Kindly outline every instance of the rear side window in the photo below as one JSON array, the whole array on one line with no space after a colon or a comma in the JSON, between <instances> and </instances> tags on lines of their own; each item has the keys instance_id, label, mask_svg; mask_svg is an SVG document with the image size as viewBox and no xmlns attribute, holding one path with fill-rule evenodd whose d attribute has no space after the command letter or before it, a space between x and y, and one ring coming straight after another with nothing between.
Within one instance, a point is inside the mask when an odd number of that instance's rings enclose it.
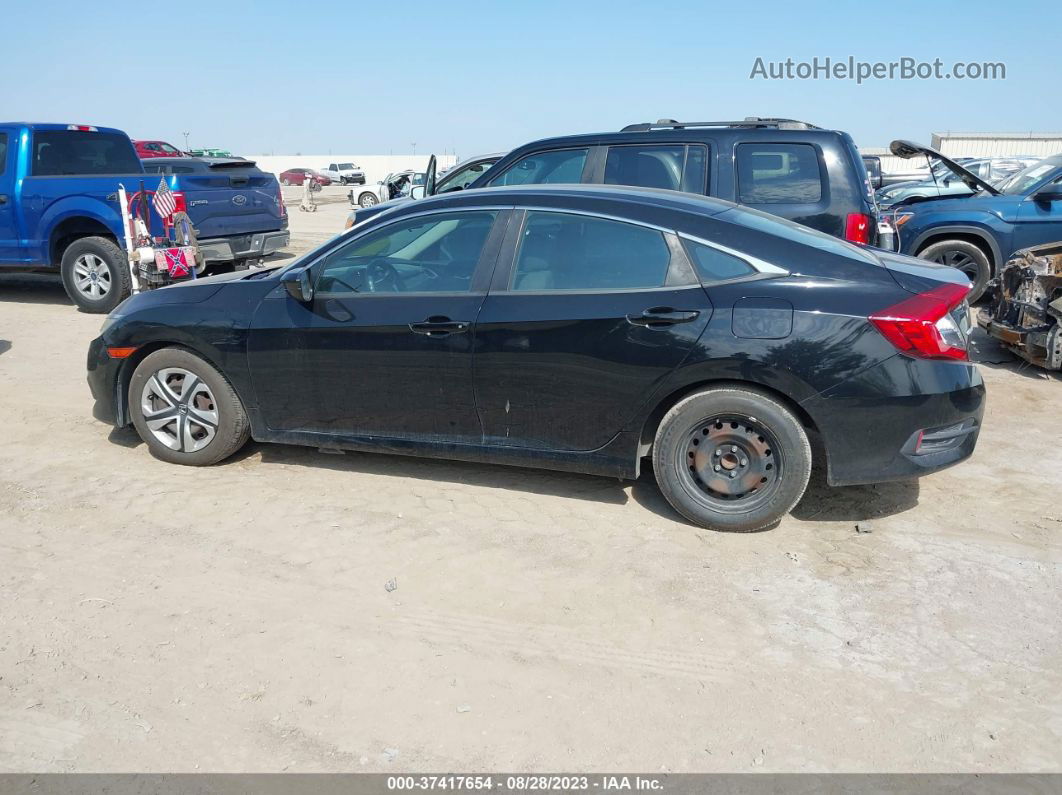
<instances>
[{"instance_id":1,"label":"rear side window","mask_svg":"<svg viewBox=\"0 0 1062 795\"><path fill-rule=\"evenodd\" d=\"M744 143L737 146L736 158L739 203L752 204L802 204L820 202L823 196L822 173L816 148L807 144L762 144Z\"/></svg>"},{"instance_id":2,"label":"rear side window","mask_svg":"<svg viewBox=\"0 0 1062 795\"><path fill-rule=\"evenodd\" d=\"M7 133L0 132L0 176L5 172L6 167L7 147L8 137Z\"/></svg>"},{"instance_id":3,"label":"rear side window","mask_svg":"<svg viewBox=\"0 0 1062 795\"><path fill-rule=\"evenodd\" d=\"M700 278L704 282L715 282L736 279L757 273L756 269L744 260L712 247L692 240L684 240L685 246Z\"/></svg>"},{"instance_id":4,"label":"rear side window","mask_svg":"<svg viewBox=\"0 0 1062 795\"><path fill-rule=\"evenodd\" d=\"M581 215L538 211L528 211L510 289L517 291L648 289L664 286L670 262L670 250L661 231L628 223Z\"/></svg>"},{"instance_id":5,"label":"rear side window","mask_svg":"<svg viewBox=\"0 0 1062 795\"><path fill-rule=\"evenodd\" d=\"M33 138L33 176L46 176L114 174L136 174L142 171L141 164L130 141L124 136L110 133L66 130L35 132Z\"/></svg>"},{"instance_id":6,"label":"rear side window","mask_svg":"<svg viewBox=\"0 0 1062 795\"><path fill-rule=\"evenodd\" d=\"M519 160L497 177L489 183L496 186L534 184L567 183L579 183L588 153L588 149L555 150L530 154Z\"/></svg>"},{"instance_id":7,"label":"rear side window","mask_svg":"<svg viewBox=\"0 0 1062 795\"><path fill-rule=\"evenodd\" d=\"M686 147L682 145L622 145L609 147L606 159L603 183L675 190L679 190L682 178Z\"/></svg>"}]
</instances>

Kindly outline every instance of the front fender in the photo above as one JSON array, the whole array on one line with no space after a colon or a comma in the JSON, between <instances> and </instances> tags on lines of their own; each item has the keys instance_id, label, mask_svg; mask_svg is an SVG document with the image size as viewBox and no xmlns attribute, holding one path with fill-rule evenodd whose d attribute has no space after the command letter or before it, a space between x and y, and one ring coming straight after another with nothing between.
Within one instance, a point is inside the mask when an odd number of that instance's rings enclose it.
<instances>
[{"instance_id":1,"label":"front fender","mask_svg":"<svg viewBox=\"0 0 1062 795\"><path fill-rule=\"evenodd\" d=\"M919 229L913 230L914 236L910 238L910 242L903 245L904 253L915 255L931 240L938 237L951 235L960 236L972 236L983 242L991 252L993 265L997 265L1002 262L1002 254L998 239L999 231L993 227L999 225L999 219L990 216L984 220L972 220L962 223L944 222L926 225Z\"/></svg>"}]
</instances>

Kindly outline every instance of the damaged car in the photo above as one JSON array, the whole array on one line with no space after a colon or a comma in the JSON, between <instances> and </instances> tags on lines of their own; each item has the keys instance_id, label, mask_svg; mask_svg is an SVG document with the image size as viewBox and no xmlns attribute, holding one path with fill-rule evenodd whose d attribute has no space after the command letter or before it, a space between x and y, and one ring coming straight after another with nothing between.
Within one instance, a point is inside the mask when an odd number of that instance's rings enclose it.
<instances>
[{"instance_id":1,"label":"damaged car","mask_svg":"<svg viewBox=\"0 0 1062 795\"><path fill-rule=\"evenodd\" d=\"M1027 248L1017 252L1006 264L999 274L991 302L978 313L977 322L989 335L1001 341L1011 352L1036 365L1051 370L1062 370L1062 240L1048 244Z\"/></svg>"},{"instance_id":2,"label":"damaged car","mask_svg":"<svg viewBox=\"0 0 1062 795\"><path fill-rule=\"evenodd\" d=\"M897 140L889 148L894 155L907 158L928 154L943 163L975 193L966 197L939 196L913 197L894 205L891 221L898 237L900 252L957 268L969 278L974 287L968 299L972 302L982 296L991 280L1016 251L1062 239L1062 153L1046 158L1019 172L998 186L992 185L936 150L909 141Z\"/></svg>"}]
</instances>

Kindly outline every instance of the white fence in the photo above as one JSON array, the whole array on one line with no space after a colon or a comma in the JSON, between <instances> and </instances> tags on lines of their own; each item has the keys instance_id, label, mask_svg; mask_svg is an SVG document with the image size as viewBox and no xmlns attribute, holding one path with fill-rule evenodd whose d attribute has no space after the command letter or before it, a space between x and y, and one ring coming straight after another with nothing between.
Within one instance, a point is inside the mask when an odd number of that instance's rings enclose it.
<instances>
[{"instance_id":1,"label":"white fence","mask_svg":"<svg viewBox=\"0 0 1062 795\"><path fill-rule=\"evenodd\" d=\"M331 163L352 163L364 170L367 183L371 184L381 180L389 173L406 170L422 171L426 169L430 155L362 155L339 154L335 155L246 155L249 159L254 161L260 169L277 175L286 170L293 168L307 168L323 170ZM453 165L457 159L452 155L437 155L437 167L439 171Z\"/></svg>"}]
</instances>

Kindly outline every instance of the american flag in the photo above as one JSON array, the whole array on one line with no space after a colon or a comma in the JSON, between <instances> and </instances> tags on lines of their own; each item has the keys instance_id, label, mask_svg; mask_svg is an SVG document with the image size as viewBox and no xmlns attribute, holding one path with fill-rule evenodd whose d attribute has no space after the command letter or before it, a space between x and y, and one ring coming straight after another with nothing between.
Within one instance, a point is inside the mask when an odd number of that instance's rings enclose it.
<instances>
[{"instance_id":1,"label":"american flag","mask_svg":"<svg viewBox=\"0 0 1062 795\"><path fill-rule=\"evenodd\" d=\"M153 207L160 217L165 220L172 216L176 209L176 203L172 192L166 183L165 179L162 179L156 191L152 200Z\"/></svg>"}]
</instances>

